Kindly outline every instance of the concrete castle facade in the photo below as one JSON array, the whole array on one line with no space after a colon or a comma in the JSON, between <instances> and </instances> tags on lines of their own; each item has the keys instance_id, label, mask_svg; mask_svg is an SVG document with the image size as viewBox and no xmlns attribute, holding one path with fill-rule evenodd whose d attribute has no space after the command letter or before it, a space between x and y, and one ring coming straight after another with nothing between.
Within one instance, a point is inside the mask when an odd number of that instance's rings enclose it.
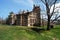
<instances>
[{"instance_id":1,"label":"concrete castle facade","mask_svg":"<svg viewBox=\"0 0 60 40\"><path fill-rule=\"evenodd\" d=\"M40 9L41 11L40 6L35 6L34 4L32 11L30 12L26 11L28 12L24 12L24 11L21 13L17 14L13 14L9 15L11 17L9 18L8 18L7 22L8 24L12 24L13 26L13 24L23 26L40 26L41 24L40 11Z\"/></svg>"}]
</instances>

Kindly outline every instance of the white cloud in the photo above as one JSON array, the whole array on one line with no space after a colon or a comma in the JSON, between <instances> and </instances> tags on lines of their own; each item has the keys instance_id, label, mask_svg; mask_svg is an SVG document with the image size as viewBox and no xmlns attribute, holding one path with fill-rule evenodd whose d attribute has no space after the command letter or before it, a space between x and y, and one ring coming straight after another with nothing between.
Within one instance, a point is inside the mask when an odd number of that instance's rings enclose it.
<instances>
[{"instance_id":1,"label":"white cloud","mask_svg":"<svg viewBox=\"0 0 60 40\"><path fill-rule=\"evenodd\" d=\"M56 9L54 10L60 12L60 3L56 3L55 6ZM51 13L53 10L53 4L50 11ZM58 7L58 8L57 9L57 7Z\"/></svg>"},{"instance_id":2,"label":"white cloud","mask_svg":"<svg viewBox=\"0 0 60 40\"><path fill-rule=\"evenodd\" d=\"M34 2L32 1L34 0L13 0L14 3L15 1L15 3L23 5L32 7Z\"/></svg>"},{"instance_id":3,"label":"white cloud","mask_svg":"<svg viewBox=\"0 0 60 40\"><path fill-rule=\"evenodd\" d=\"M58 12L58 13L56 13L52 17L51 19L55 19L55 17L60 15L60 3L57 3L55 4L55 8L57 8L57 9L54 10L54 12ZM50 14L53 11L53 4L50 11ZM58 7L58 8L57 8Z\"/></svg>"}]
</instances>

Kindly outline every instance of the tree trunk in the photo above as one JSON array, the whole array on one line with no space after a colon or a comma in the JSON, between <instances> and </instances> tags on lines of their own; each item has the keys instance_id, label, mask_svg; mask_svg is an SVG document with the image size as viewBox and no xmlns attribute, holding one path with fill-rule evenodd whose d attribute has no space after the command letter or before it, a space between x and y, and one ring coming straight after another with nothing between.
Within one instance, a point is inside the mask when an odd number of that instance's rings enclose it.
<instances>
[{"instance_id":1,"label":"tree trunk","mask_svg":"<svg viewBox=\"0 0 60 40\"><path fill-rule=\"evenodd\" d=\"M47 28L47 30L50 30L50 17L48 17Z\"/></svg>"}]
</instances>

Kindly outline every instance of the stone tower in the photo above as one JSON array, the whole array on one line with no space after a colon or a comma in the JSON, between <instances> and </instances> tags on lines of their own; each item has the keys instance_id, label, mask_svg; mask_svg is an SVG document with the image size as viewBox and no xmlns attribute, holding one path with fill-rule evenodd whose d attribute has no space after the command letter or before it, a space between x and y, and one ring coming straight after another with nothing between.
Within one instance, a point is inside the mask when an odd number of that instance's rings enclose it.
<instances>
[{"instance_id":1,"label":"stone tower","mask_svg":"<svg viewBox=\"0 0 60 40\"><path fill-rule=\"evenodd\" d=\"M34 4L32 12L29 13L28 20L28 26L40 26L41 22L39 21L41 20L40 15L40 6L35 6Z\"/></svg>"},{"instance_id":2,"label":"stone tower","mask_svg":"<svg viewBox=\"0 0 60 40\"><path fill-rule=\"evenodd\" d=\"M33 11L35 15L36 13L35 17L36 15L36 21L35 25L40 26L41 25L41 21L40 10L41 12L40 6L36 6L34 5Z\"/></svg>"}]
</instances>

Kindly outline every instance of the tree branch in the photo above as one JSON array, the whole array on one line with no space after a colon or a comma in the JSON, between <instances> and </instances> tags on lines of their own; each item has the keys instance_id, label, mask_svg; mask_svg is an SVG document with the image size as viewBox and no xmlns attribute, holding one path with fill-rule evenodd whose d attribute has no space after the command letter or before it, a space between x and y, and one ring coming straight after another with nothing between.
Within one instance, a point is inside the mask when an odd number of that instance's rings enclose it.
<instances>
[{"instance_id":1,"label":"tree branch","mask_svg":"<svg viewBox=\"0 0 60 40\"><path fill-rule=\"evenodd\" d=\"M53 10L50 17L51 18L54 13L55 8L55 4L57 0L55 0L53 8Z\"/></svg>"},{"instance_id":2,"label":"tree branch","mask_svg":"<svg viewBox=\"0 0 60 40\"><path fill-rule=\"evenodd\" d=\"M60 14L59 16L55 18L52 22L56 20L60 17Z\"/></svg>"},{"instance_id":3,"label":"tree branch","mask_svg":"<svg viewBox=\"0 0 60 40\"><path fill-rule=\"evenodd\" d=\"M47 4L42 0L40 0L45 4Z\"/></svg>"}]
</instances>

